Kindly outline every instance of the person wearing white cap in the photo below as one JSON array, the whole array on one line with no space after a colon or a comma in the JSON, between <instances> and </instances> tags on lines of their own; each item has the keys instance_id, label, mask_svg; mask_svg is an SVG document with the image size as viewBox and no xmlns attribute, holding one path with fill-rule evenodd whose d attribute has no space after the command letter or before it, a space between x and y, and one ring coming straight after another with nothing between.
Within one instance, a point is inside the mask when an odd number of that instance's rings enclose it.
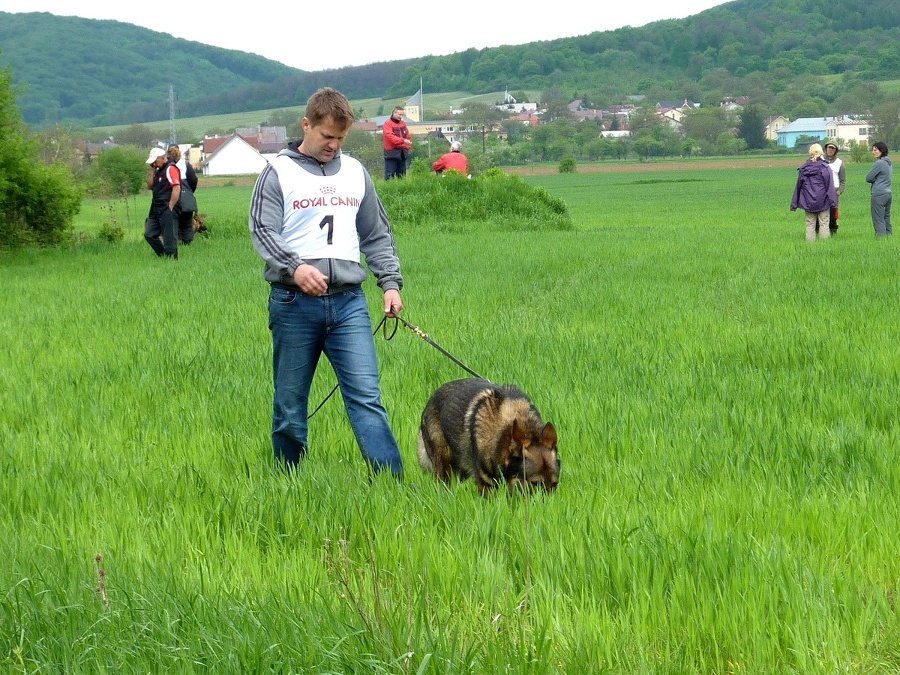
<instances>
[{"instance_id":1,"label":"person wearing white cap","mask_svg":"<svg viewBox=\"0 0 900 675\"><path fill-rule=\"evenodd\" d=\"M146 163L150 165L147 181L147 187L152 190L152 199L148 217L145 223L145 239L157 255L178 259L178 221L176 211L181 192L180 171L162 148L152 148Z\"/></svg>"},{"instance_id":2,"label":"person wearing white cap","mask_svg":"<svg viewBox=\"0 0 900 675\"><path fill-rule=\"evenodd\" d=\"M458 141L452 141L450 148L450 152L446 153L432 165L433 170L439 174L446 170L454 170L465 175L468 173L468 159L461 151L461 143Z\"/></svg>"},{"instance_id":3,"label":"person wearing white cap","mask_svg":"<svg viewBox=\"0 0 900 675\"><path fill-rule=\"evenodd\" d=\"M846 169L842 160L837 157L838 147L834 141L828 141L824 147L826 153L825 158L829 165L834 175L834 180L838 202L846 186ZM837 232L838 228L839 206L835 206L831 211L829 225L831 235L834 236Z\"/></svg>"}]
</instances>

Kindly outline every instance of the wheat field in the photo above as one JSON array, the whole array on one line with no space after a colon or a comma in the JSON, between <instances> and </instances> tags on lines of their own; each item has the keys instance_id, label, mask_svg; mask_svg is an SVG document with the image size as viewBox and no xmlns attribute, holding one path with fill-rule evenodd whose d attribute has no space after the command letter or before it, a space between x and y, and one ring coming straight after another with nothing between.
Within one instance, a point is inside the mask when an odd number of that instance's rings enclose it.
<instances>
[{"instance_id":1,"label":"wheat field","mask_svg":"<svg viewBox=\"0 0 900 675\"><path fill-rule=\"evenodd\" d=\"M376 336L386 406L406 463L405 481L368 476L337 395L311 421L311 453L294 476L274 470L270 450L271 358L261 266L245 232L250 187L224 187L197 191L211 229L173 262L155 259L139 234L148 199L85 203L78 246L0 254L0 467L0 660L7 672L430 673L899 673L900 475L897 244L872 236L863 166L850 165L840 232L833 241L805 243L802 214L787 211L796 172L786 166L527 176L569 206L574 231L418 231L413 223L397 228L407 319L484 377L521 386L559 431L562 474L557 493L527 498L500 492L484 500L470 482L439 486L416 465L415 440L422 408L435 388L466 373L402 325L391 340ZM125 223L125 241L111 245L93 238L99 224L112 216ZM325 364L314 381L312 401L323 401L335 379ZM377 287L367 283L374 324L379 312Z\"/></svg>"}]
</instances>

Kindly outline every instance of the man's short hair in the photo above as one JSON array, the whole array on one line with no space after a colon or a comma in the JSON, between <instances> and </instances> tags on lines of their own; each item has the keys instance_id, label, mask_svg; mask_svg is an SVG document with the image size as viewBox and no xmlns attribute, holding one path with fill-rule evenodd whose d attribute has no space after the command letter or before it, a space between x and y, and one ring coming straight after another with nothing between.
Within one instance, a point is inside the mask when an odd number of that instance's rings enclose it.
<instances>
[{"instance_id":1,"label":"man's short hair","mask_svg":"<svg viewBox=\"0 0 900 675\"><path fill-rule=\"evenodd\" d=\"M355 120L355 116L349 101L342 93L329 87L325 87L315 92L308 100L305 115L311 126L316 126L322 123L326 118L330 118L337 124L344 128L349 128Z\"/></svg>"},{"instance_id":2,"label":"man's short hair","mask_svg":"<svg viewBox=\"0 0 900 675\"><path fill-rule=\"evenodd\" d=\"M405 112L405 108L402 106L395 106L392 111L392 115L395 112Z\"/></svg>"}]
</instances>

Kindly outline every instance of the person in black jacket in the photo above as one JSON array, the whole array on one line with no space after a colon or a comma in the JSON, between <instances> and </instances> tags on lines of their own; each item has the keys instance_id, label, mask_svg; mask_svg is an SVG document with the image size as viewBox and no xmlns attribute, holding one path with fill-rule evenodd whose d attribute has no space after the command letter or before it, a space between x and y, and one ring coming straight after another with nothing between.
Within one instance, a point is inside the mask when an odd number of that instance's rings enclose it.
<instances>
[{"instance_id":1,"label":"person in black jacket","mask_svg":"<svg viewBox=\"0 0 900 675\"><path fill-rule=\"evenodd\" d=\"M147 186L152 192L152 199L149 213L145 225L145 239L157 255L178 259L178 237L177 210L181 192L181 179L179 170L161 148L152 148L146 162L149 166Z\"/></svg>"},{"instance_id":2,"label":"person in black jacket","mask_svg":"<svg viewBox=\"0 0 900 675\"><path fill-rule=\"evenodd\" d=\"M194 194L198 184L198 177L191 163L182 155L179 146L173 144L168 147L167 156L178 167L181 177L182 192L180 197L178 219L178 236L181 243L188 246L193 240L195 232L193 225L193 218L198 208Z\"/></svg>"}]
</instances>

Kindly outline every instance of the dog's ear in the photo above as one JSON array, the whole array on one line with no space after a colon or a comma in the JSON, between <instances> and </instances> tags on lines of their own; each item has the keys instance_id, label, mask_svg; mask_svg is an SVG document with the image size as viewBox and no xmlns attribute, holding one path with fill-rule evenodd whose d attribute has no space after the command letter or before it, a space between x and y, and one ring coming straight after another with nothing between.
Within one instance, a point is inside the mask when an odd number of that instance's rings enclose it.
<instances>
[{"instance_id":1,"label":"dog's ear","mask_svg":"<svg viewBox=\"0 0 900 675\"><path fill-rule=\"evenodd\" d=\"M541 434L540 443L543 446L555 450L557 445L557 434L555 428L552 423L547 423L544 428Z\"/></svg>"},{"instance_id":2,"label":"dog's ear","mask_svg":"<svg viewBox=\"0 0 900 675\"><path fill-rule=\"evenodd\" d=\"M514 418L511 429L510 458L521 458L523 455L523 450L530 446L531 440L527 432L519 422L517 418Z\"/></svg>"}]
</instances>

